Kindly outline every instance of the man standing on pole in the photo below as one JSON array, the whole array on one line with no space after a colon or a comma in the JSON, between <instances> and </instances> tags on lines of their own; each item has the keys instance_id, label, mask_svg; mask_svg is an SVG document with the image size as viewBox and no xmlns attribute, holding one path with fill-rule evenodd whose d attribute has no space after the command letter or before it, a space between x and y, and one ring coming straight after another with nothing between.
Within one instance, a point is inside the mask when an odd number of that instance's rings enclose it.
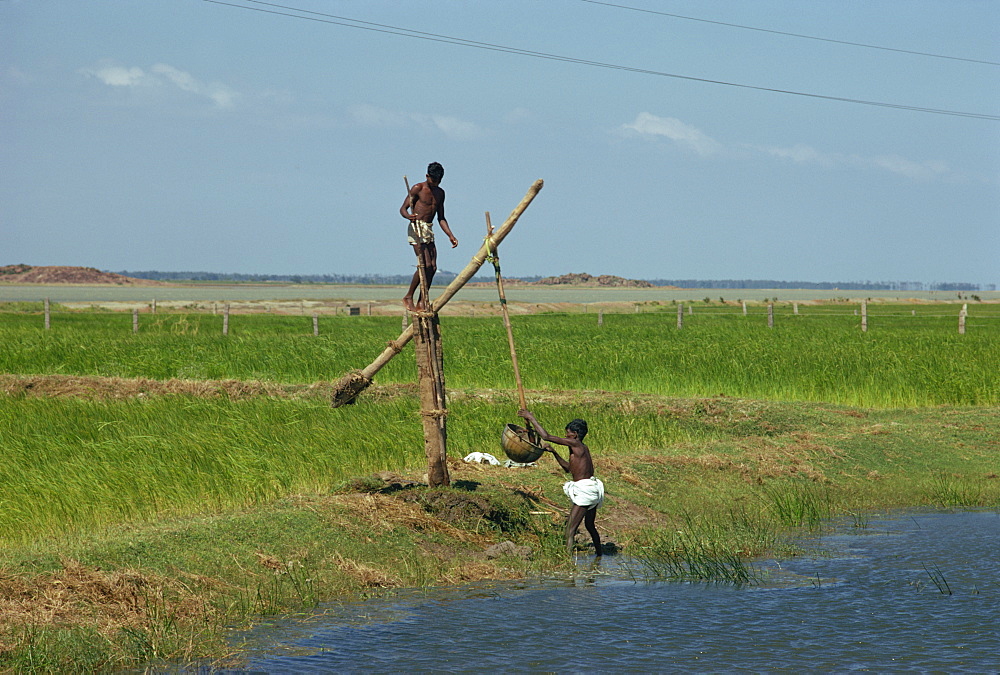
<instances>
[{"instance_id":1,"label":"man standing on pole","mask_svg":"<svg viewBox=\"0 0 1000 675\"><path fill-rule=\"evenodd\" d=\"M410 188L406 199L400 208L400 214L410 221L408 229L408 241L413 247L418 259L418 268L413 276L407 293L403 300L404 307L410 311L429 309L429 298L425 297L422 289L419 301L416 306L412 299L421 282L420 274L422 266L428 292L437 269L436 262L437 252L432 229L433 220L436 216L442 230L449 239L453 248L457 247L458 241L451 231L444 213L445 192L440 187L444 172L442 165L433 161L427 168L426 181L414 185Z\"/></svg>"}]
</instances>

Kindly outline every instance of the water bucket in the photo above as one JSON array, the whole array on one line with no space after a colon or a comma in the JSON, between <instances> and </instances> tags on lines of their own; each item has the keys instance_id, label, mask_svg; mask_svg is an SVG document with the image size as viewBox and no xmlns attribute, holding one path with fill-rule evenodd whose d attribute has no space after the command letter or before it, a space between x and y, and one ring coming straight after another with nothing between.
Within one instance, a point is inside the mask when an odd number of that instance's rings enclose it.
<instances>
[{"instance_id":1,"label":"water bucket","mask_svg":"<svg viewBox=\"0 0 1000 675\"><path fill-rule=\"evenodd\" d=\"M528 463L536 461L545 451L537 445L537 439L533 433L523 427L513 424L507 424L502 433L501 446L505 453L512 461L520 463Z\"/></svg>"}]
</instances>

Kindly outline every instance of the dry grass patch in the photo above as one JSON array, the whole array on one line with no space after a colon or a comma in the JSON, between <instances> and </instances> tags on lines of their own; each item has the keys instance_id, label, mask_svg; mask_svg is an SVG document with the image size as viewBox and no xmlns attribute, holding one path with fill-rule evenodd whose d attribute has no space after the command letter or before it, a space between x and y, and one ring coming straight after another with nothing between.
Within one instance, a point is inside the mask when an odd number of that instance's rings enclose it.
<instances>
[{"instance_id":1,"label":"dry grass patch","mask_svg":"<svg viewBox=\"0 0 1000 675\"><path fill-rule=\"evenodd\" d=\"M157 380L144 378L56 375L22 375L0 374L0 393L15 397L46 398L76 398L99 401L128 399L152 396L178 395L207 398L245 399L259 397L289 399L332 398L336 383L323 381L307 384L282 384L270 382L235 380L201 380L179 379ZM373 385L366 391L366 395L378 399L414 394L417 385L403 384L399 385Z\"/></svg>"},{"instance_id":2,"label":"dry grass patch","mask_svg":"<svg viewBox=\"0 0 1000 675\"><path fill-rule=\"evenodd\" d=\"M66 559L61 570L33 576L16 575L0 570L0 626L4 629L21 626L42 626L65 627L87 624L95 626L102 635L110 636L127 627L142 628L166 615L176 619L206 618L214 612L207 603L181 582L131 570L106 571Z\"/></svg>"},{"instance_id":3,"label":"dry grass patch","mask_svg":"<svg viewBox=\"0 0 1000 675\"><path fill-rule=\"evenodd\" d=\"M333 502L347 509L348 515L339 522L339 526L369 531L373 533L382 532L400 527L419 532L431 532L440 533L463 542L480 544L488 541L486 537L458 528L423 510L418 504L402 500L392 496L373 493L353 493L330 497Z\"/></svg>"},{"instance_id":4,"label":"dry grass patch","mask_svg":"<svg viewBox=\"0 0 1000 675\"><path fill-rule=\"evenodd\" d=\"M378 569L370 565L346 558L337 553L334 557L337 568L346 576L364 588L397 588L402 586L403 582L399 576Z\"/></svg>"}]
</instances>

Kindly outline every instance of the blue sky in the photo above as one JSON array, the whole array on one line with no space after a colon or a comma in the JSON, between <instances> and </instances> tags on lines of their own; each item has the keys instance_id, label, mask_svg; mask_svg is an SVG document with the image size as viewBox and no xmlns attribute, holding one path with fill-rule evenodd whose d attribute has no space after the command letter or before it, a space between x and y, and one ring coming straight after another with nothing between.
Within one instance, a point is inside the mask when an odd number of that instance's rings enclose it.
<instances>
[{"instance_id":1,"label":"blue sky","mask_svg":"<svg viewBox=\"0 0 1000 675\"><path fill-rule=\"evenodd\" d=\"M740 1L626 0L616 3L645 11L580 0L437 0L433 2L283 0L309 19L267 13L291 11L246 0L225 0L252 10L197 0L148 1L0 0L0 264L79 265L108 269L320 274L409 273L414 263L398 208L404 196L403 174L420 181L430 160L444 164L448 220L461 246L441 249L440 267L458 272L485 235L485 210L499 224L538 177L546 185L500 250L506 276L581 272L650 278L1000 282L1000 122L712 84L705 80L905 106L1000 116L1000 7L994 0ZM393 34L397 28L657 73L653 74L515 54ZM830 40L886 47L878 50Z\"/></svg>"}]
</instances>

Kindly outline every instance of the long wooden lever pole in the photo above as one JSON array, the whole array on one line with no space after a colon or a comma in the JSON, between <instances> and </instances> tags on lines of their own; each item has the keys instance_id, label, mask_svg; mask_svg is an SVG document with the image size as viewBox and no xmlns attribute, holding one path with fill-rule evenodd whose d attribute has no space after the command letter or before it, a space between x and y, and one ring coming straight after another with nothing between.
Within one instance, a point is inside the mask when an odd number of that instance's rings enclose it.
<instances>
[{"instance_id":1,"label":"long wooden lever pole","mask_svg":"<svg viewBox=\"0 0 1000 675\"><path fill-rule=\"evenodd\" d=\"M527 405L516 353L514 340L500 268L498 254L494 248L492 256L500 302L509 345L515 380L518 392L521 409L526 409ZM489 211L485 214L487 226L488 241L493 232Z\"/></svg>"},{"instance_id":2,"label":"long wooden lever pole","mask_svg":"<svg viewBox=\"0 0 1000 675\"><path fill-rule=\"evenodd\" d=\"M437 312L478 272L489 256L510 232L521 216L545 184L540 178L535 181L521 201L497 230L483 244L467 265L431 304L433 312ZM415 329L412 322L395 341L394 339L373 362L363 369L351 372L342 377L335 387L332 403L334 408L353 402L357 395L370 385L373 377L390 361L395 354L400 352L413 337Z\"/></svg>"}]
</instances>

